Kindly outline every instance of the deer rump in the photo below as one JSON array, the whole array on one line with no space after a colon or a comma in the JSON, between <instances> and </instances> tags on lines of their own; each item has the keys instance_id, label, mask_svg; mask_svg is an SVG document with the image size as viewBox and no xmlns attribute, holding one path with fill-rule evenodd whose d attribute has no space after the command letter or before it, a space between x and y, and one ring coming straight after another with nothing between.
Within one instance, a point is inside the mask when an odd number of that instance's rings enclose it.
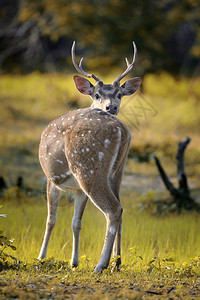
<instances>
[{"instance_id":1,"label":"deer rump","mask_svg":"<svg viewBox=\"0 0 200 300\"><path fill-rule=\"evenodd\" d=\"M69 112L53 120L45 129L42 134L39 151L39 157L42 168L48 179L54 183L59 188L64 191L70 188L80 188L87 193L88 197L91 190L97 189L96 182L94 187L92 178L99 176L105 176L105 180L112 180L112 176L116 169L118 163L120 166L120 156L122 155L124 146L128 144L130 139L126 125L121 121L112 115L100 109L91 108L87 108L76 111Z\"/></svg>"}]
</instances>

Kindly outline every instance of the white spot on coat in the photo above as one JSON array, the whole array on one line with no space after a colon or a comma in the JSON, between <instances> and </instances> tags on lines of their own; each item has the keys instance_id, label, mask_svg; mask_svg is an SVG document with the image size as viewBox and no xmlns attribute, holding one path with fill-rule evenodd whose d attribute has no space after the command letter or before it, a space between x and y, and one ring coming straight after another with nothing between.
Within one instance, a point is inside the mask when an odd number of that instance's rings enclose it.
<instances>
[{"instance_id":1,"label":"white spot on coat","mask_svg":"<svg viewBox=\"0 0 200 300\"><path fill-rule=\"evenodd\" d=\"M62 161L58 159L56 159L57 162L61 164L63 164L63 161Z\"/></svg>"},{"instance_id":2,"label":"white spot on coat","mask_svg":"<svg viewBox=\"0 0 200 300\"><path fill-rule=\"evenodd\" d=\"M61 176L60 174L61 178L65 178L66 176L66 174L61 174Z\"/></svg>"},{"instance_id":3,"label":"white spot on coat","mask_svg":"<svg viewBox=\"0 0 200 300\"><path fill-rule=\"evenodd\" d=\"M109 139L105 139L104 144L105 142L105 147L107 148L110 143L110 140Z\"/></svg>"},{"instance_id":4,"label":"white spot on coat","mask_svg":"<svg viewBox=\"0 0 200 300\"><path fill-rule=\"evenodd\" d=\"M93 174L95 172L92 170L90 170L90 173Z\"/></svg>"},{"instance_id":5,"label":"white spot on coat","mask_svg":"<svg viewBox=\"0 0 200 300\"><path fill-rule=\"evenodd\" d=\"M111 234L114 235L116 234L116 230L114 226L111 226L109 231L110 231Z\"/></svg>"},{"instance_id":6,"label":"white spot on coat","mask_svg":"<svg viewBox=\"0 0 200 300\"><path fill-rule=\"evenodd\" d=\"M89 152L91 150L88 148L86 148L86 151Z\"/></svg>"},{"instance_id":7,"label":"white spot on coat","mask_svg":"<svg viewBox=\"0 0 200 300\"><path fill-rule=\"evenodd\" d=\"M104 153L103 152L99 152L98 157L99 155L99 160L101 161L104 155Z\"/></svg>"}]
</instances>

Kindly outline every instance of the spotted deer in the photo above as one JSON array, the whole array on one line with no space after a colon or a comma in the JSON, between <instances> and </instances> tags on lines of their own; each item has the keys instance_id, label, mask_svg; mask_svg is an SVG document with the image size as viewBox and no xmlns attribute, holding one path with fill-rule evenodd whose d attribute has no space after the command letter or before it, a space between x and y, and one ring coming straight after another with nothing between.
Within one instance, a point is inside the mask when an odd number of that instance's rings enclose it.
<instances>
[{"instance_id":1,"label":"spotted deer","mask_svg":"<svg viewBox=\"0 0 200 300\"><path fill-rule=\"evenodd\" d=\"M72 267L77 267L79 263L79 237L83 213L88 199L104 214L107 222L106 234L100 259L95 268L95 272L99 272L108 267L113 248L113 256L116 257L116 264L118 268L121 263L120 253L121 249L122 207L119 196L119 192L123 170L129 147L130 141L130 134L126 125L116 117L119 111L120 104L122 97L133 94L138 88L142 81L139 77L130 79L120 86L120 82L130 71L134 65L136 53L136 47L133 41L134 55L131 63L126 59L127 67L125 71L114 80L112 84L104 84L96 75L85 72L82 67L83 57L78 65L75 56L75 41L72 47L72 61L77 71L84 76L89 78L93 78L96 82L95 86L89 81L83 77L79 76L74 76L75 85L80 92L85 95L89 95L93 100L92 105L88 108L80 109L63 114L51 122L42 133L39 149L39 158L41 166L47 178L47 197L48 213L46 225L46 229L40 253L38 258L41 259L46 257L48 245L52 231L56 223L58 205L61 191L67 191L69 188L76 192L75 199L74 215L72 220L73 242L72 256L71 263Z\"/></svg>"}]
</instances>

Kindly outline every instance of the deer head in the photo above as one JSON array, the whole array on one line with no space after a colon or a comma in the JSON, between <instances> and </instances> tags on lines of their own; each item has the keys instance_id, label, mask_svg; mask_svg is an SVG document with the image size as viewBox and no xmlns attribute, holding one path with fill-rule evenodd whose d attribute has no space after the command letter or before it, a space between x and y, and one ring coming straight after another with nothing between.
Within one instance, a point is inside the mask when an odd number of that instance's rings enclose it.
<instances>
[{"instance_id":1,"label":"deer head","mask_svg":"<svg viewBox=\"0 0 200 300\"><path fill-rule=\"evenodd\" d=\"M122 97L131 95L138 89L141 84L142 80L140 77L136 77L129 80L120 86L120 81L130 72L133 67L135 60L137 50L134 41L133 43L134 53L132 62L130 64L127 58L125 59L127 66L126 70L115 79L112 84L104 84L98 77L93 74L89 74L83 70L82 65L83 58L81 58L79 65L76 61L75 54L75 40L72 46L72 59L74 66L79 73L88 78L92 78L96 81L95 86L88 80L83 77L79 76L74 76L74 81L77 88L81 93L85 95L89 95L93 100L91 107L99 108L114 115L118 114Z\"/></svg>"}]
</instances>

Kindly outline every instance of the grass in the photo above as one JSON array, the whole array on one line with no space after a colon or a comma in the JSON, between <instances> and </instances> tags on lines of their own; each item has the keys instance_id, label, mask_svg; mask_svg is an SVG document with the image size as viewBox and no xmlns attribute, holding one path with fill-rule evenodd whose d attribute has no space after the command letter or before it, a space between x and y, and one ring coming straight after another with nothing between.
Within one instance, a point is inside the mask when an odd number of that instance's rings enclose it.
<instances>
[{"instance_id":1,"label":"grass","mask_svg":"<svg viewBox=\"0 0 200 300\"><path fill-rule=\"evenodd\" d=\"M73 211L73 204L67 204L66 200L62 199L58 212L58 220L51 239L48 252L48 258L41 263L35 260L39 252L42 241L46 216L46 204L43 198L38 201L29 200L28 204L20 204L13 202L6 202L3 207L3 212L8 214L3 223L6 235L10 238L15 237L14 245L18 248L15 252L11 250L6 252L13 255L21 262L11 263L9 270L3 270L0 274L0 294L12 298L18 297L22 299L37 299L37 297L47 298L51 296L59 299L63 297L80 297L98 299L105 296L111 299L139 297L139 298L160 295L164 298L168 296L176 296L190 295L199 296L200 292L198 288L200 272L200 261L199 257L200 239L199 233L200 219L196 214L173 215L166 217L159 217L140 210L130 197L124 194L122 200L124 209L123 220L123 228L122 251L123 264L120 273L112 272L112 266L115 261L111 262L109 268L101 274L93 275L93 270L100 256L105 230L105 221L103 215L90 203L87 208L83 220L80 244L80 268L70 270L70 262L72 242L71 222Z\"/></svg>"},{"instance_id":2,"label":"grass","mask_svg":"<svg viewBox=\"0 0 200 300\"><path fill-rule=\"evenodd\" d=\"M123 260L125 264L129 261L130 255L129 249L135 246L138 250L138 255L142 257L145 264L154 257L159 257L163 259L170 257L176 261L182 263L199 254L200 244L200 236L198 235L200 224L199 216L194 214L185 214L181 216L175 215L160 217L141 211L129 196L124 196L122 199L124 209L123 220L123 239L122 244ZM4 220L5 233L10 238L15 238L15 244L17 248L15 255L24 261L29 261L37 257L42 242L46 219L46 202L40 199L37 203L25 204L5 203L3 209L9 217ZM80 256L86 256L90 258L91 265L95 266L99 259L105 233L105 220L103 215L92 204L88 204L83 220L80 245ZM61 202L58 212L58 220L49 247L48 257L52 256L61 260L70 261L71 255L72 240L71 223L73 212L73 203L68 205L66 199Z\"/></svg>"},{"instance_id":3,"label":"grass","mask_svg":"<svg viewBox=\"0 0 200 300\"><path fill-rule=\"evenodd\" d=\"M93 275L93 269L99 259L105 233L105 218L91 203L86 209L83 219L80 244L80 267L74 271L70 269L70 262L72 247L71 221L73 213L73 205L62 199L58 213L58 220L49 245L48 259L42 262L35 260L39 252L44 232L46 219L46 198L38 192L31 196L23 195L19 196L14 186L17 176L24 177L24 185L34 191L43 191L43 174L38 162L37 151L41 133L49 121L66 111L90 105L90 98L83 96L76 90L71 76L63 74L46 74L34 73L26 76L3 75L0 79L0 103L1 107L0 130L0 164L1 174L6 180L9 187L4 197L0 199L3 205L0 213L7 213L9 217L1 219L5 235L9 238L13 238L17 250L8 249L6 253L16 256L17 261L8 260L8 264L0 274L0 295L5 298L33 299L46 298L60 299L64 298L105 299L133 299L179 297L198 298L200 294L199 288L200 264L199 256L200 242L199 230L200 224L199 216L194 213L187 214L158 216L152 213L150 202L164 196L158 192L160 187L156 180L157 172L152 156L156 152L173 181L176 174L176 162L175 157L178 141L190 136L192 141L185 154L186 171L189 176L189 183L194 188L199 188L200 160L199 138L200 90L198 79L183 79L177 80L165 73L146 76L143 81L143 92L122 100L120 118L128 124L132 134L132 142L129 157L124 171L129 177L130 183L125 179L121 194L124 211L123 215L122 268L120 273L112 272L113 261L103 274ZM199 199L199 189L194 191ZM104 82L112 82L109 76Z\"/></svg>"}]
</instances>

